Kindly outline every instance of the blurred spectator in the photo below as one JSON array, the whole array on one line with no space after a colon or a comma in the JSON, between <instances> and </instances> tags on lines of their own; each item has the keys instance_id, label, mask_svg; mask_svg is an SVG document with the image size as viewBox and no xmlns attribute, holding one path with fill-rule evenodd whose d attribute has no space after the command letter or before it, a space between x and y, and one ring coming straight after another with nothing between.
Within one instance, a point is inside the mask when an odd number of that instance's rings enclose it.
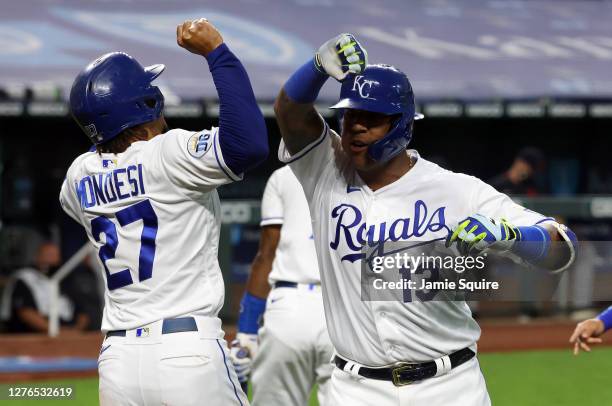
<instances>
[{"instance_id":1,"label":"blurred spectator","mask_svg":"<svg viewBox=\"0 0 612 406\"><path fill-rule=\"evenodd\" d=\"M544 174L545 164L545 158L541 151L534 147L525 147L519 151L510 168L506 171L490 179L488 183L501 192L508 194L525 195L531 196L546 192L540 184L542 183L538 178Z\"/></svg>"},{"instance_id":2,"label":"blurred spectator","mask_svg":"<svg viewBox=\"0 0 612 406\"><path fill-rule=\"evenodd\" d=\"M48 332L48 319L50 304L50 277L61 266L61 258L59 247L51 242L44 242L38 247L33 267L28 267L17 270L10 278L4 291L0 308L1 319L7 322L7 328L9 332L21 333L32 332ZM61 294L59 298L58 306L60 321L63 326L73 325L67 330L83 330L89 323L89 318L83 314L76 314L74 304L65 296Z\"/></svg>"}]
</instances>

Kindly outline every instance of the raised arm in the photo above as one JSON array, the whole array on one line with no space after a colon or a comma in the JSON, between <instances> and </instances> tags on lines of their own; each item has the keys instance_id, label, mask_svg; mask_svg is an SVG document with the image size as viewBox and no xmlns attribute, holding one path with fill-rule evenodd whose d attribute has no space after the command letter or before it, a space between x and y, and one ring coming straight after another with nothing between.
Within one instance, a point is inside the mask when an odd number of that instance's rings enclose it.
<instances>
[{"instance_id":1,"label":"raised arm","mask_svg":"<svg viewBox=\"0 0 612 406\"><path fill-rule=\"evenodd\" d=\"M228 48L217 29L205 19L201 19L193 21L187 21L177 27L177 43L182 47L193 53L206 57L218 93L220 106L219 125L219 142L225 162L234 173L239 174L251 169L265 160L268 154L268 144L267 133L264 118L258 106L246 71L240 61Z\"/></svg>"},{"instance_id":2,"label":"raised arm","mask_svg":"<svg viewBox=\"0 0 612 406\"><path fill-rule=\"evenodd\" d=\"M321 46L313 58L300 67L288 80L279 93L274 106L278 124L286 147L291 154L295 154L314 141L321 135L324 127L323 120L315 108L314 103L322 86L330 76L341 82L350 73L358 73L362 71L367 63L367 54L365 50L351 34L342 34L329 40Z\"/></svg>"}]
</instances>

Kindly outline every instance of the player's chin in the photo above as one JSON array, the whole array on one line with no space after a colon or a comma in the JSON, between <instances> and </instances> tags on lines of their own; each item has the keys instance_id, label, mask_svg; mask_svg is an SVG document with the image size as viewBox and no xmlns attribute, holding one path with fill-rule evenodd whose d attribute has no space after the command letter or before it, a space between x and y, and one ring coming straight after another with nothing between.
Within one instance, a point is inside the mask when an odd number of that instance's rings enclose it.
<instances>
[{"instance_id":1,"label":"player's chin","mask_svg":"<svg viewBox=\"0 0 612 406\"><path fill-rule=\"evenodd\" d=\"M347 142L343 139L342 146L346 154L349 158L354 168L360 171L365 171L374 166L375 166L376 162L369 157L368 152L368 145L360 146L351 145L351 143Z\"/></svg>"},{"instance_id":2,"label":"player's chin","mask_svg":"<svg viewBox=\"0 0 612 406\"><path fill-rule=\"evenodd\" d=\"M349 154L352 163L355 169L359 171L366 171L376 166L376 162L370 158L366 151L361 153L353 153Z\"/></svg>"}]
</instances>

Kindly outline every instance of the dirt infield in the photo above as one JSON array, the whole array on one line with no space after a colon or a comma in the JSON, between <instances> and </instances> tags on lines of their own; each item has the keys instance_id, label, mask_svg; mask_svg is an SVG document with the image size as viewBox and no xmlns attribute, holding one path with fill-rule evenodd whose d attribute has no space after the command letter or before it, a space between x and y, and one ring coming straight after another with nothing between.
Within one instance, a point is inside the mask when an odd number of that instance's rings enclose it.
<instances>
[{"instance_id":1,"label":"dirt infield","mask_svg":"<svg viewBox=\"0 0 612 406\"><path fill-rule=\"evenodd\" d=\"M96 332L83 334L66 334L56 338L51 338L47 336L34 334L12 335L0 335L0 357L26 356L39 358L58 357L64 357L97 358L102 340L102 335ZM90 377L97 376L97 370L88 371L64 371L42 372L20 372L0 373L0 383L4 383L54 379Z\"/></svg>"},{"instance_id":2,"label":"dirt infield","mask_svg":"<svg viewBox=\"0 0 612 406\"><path fill-rule=\"evenodd\" d=\"M70 334L65 334L55 338L49 338L48 336L35 334L0 335L0 357L24 355L35 357L58 357L63 356L93 358L97 358L102 340L102 334L97 332L92 333Z\"/></svg>"},{"instance_id":3,"label":"dirt infield","mask_svg":"<svg viewBox=\"0 0 612 406\"><path fill-rule=\"evenodd\" d=\"M566 348L570 350L569 338L576 325L573 321L544 320L525 323L521 323L504 321L483 321L479 323L482 329L482 333L481 338L478 343L478 352L499 352L552 349L562 349ZM612 340L608 339L604 345L612 345Z\"/></svg>"},{"instance_id":4,"label":"dirt infield","mask_svg":"<svg viewBox=\"0 0 612 406\"><path fill-rule=\"evenodd\" d=\"M561 320L548 320L534 321L522 324L512 320L487 320L478 322L482 328L482 336L478 344L479 352L502 352L551 349L571 349L568 340L576 322ZM6 335L0 336L0 357L22 356L41 357L72 357L97 358L102 340L101 333L88 333L77 335L73 334L61 336L53 339L46 336L36 335ZM95 376L97 371L28 373L21 372L15 373L0 373L0 382L10 382L77 377ZM235 334L235 326L225 326L227 340L231 341ZM608 339L606 345L612 345L612 340Z\"/></svg>"}]
</instances>

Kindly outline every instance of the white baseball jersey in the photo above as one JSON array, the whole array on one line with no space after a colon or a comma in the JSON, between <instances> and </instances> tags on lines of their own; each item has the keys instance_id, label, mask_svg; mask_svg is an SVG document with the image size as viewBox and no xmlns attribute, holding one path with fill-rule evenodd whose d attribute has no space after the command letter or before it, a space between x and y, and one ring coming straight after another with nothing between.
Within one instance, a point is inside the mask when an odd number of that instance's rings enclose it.
<instances>
[{"instance_id":1,"label":"white baseball jersey","mask_svg":"<svg viewBox=\"0 0 612 406\"><path fill-rule=\"evenodd\" d=\"M414 150L408 151L416 162L412 168L398 180L375 191L370 190L351 167L349 159L342 150L340 137L326 125L322 135L314 142L292 157L281 142L278 159L289 163L303 187L310 209L322 283L327 324L332 342L340 355L350 360L369 366L382 366L401 361L428 361L475 344L479 337L480 330L465 302L436 301L403 303L398 301L362 301L360 284L362 248L365 244L383 241L429 241L446 238L450 227L472 214L481 213L492 218L505 218L516 225L530 225L545 219L541 215L523 208L475 177L448 171L422 158Z\"/></svg>"},{"instance_id":2,"label":"white baseball jersey","mask_svg":"<svg viewBox=\"0 0 612 406\"><path fill-rule=\"evenodd\" d=\"M197 132L175 129L146 141L134 142L123 154L100 154L89 152L77 157L69 169L60 194L60 201L65 211L85 228L88 238L98 251L107 284L102 330L131 329L165 318L187 315L216 317L224 301L224 286L217 256L220 224L220 203L215 187L241 179L225 165L219 143L218 128Z\"/></svg>"},{"instance_id":3,"label":"white baseball jersey","mask_svg":"<svg viewBox=\"0 0 612 406\"><path fill-rule=\"evenodd\" d=\"M289 167L286 166L275 171L268 180L262 200L261 214L262 216L260 226L273 225L282 225L280 238L269 278L271 284L277 281L287 281L299 283L320 283L320 278L318 268L308 205L301 185Z\"/></svg>"}]
</instances>

